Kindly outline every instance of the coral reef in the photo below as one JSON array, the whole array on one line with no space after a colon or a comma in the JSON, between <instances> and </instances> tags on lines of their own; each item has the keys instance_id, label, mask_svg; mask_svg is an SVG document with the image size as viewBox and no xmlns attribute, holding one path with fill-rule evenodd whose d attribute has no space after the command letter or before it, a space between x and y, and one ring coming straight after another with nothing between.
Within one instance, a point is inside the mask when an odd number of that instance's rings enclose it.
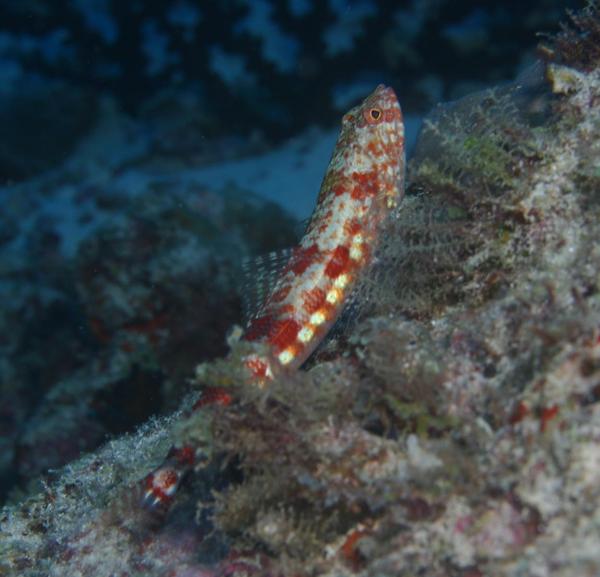
<instances>
[{"instance_id":1,"label":"coral reef","mask_svg":"<svg viewBox=\"0 0 600 577\"><path fill-rule=\"evenodd\" d=\"M600 306L598 286L600 222L599 184L600 66L565 55L575 54L600 16L591 3L575 31L564 32L545 66L538 65L509 85L481 92L435 110L427 121L409 170L407 197L389 227L375 264L358 290L354 318L295 375L277 379L265 390L241 383L239 359L247 345L230 338L231 356L199 365L195 378L198 387L227 386L239 401L228 407L211 406L182 427L175 416L155 420L54 473L39 490L0 512L0 572L16 576L67 575L234 576L343 575L495 577L597 575L600 571L598 533L600 462ZM214 458L190 480L171 511L162 516L139 509L139 479L159 461L173 438L206 443ZM126 323L116 315L114 330L121 334Z\"/></svg>"},{"instance_id":2,"label":"coral reef","mask_svg":"<svg viewBox=\"0 0 600 577\"><path fill-rule=\"evenodd\" d=\"M275 205L227 184L219 191L202 186L183 174L167 178L147 171L147 157L94 159L79 152L79 166L72 162L37 181L2 190L6 222L0 288L5 302L0 319L3 335L0 345L0 398L3 434L0 443L0 501L4 501L7 493L48 469L59 467L106 441L107 436L132 430L152 416L174 410L186 388L186 381L199 359L209 359L226 353L225 333L240 316L241 304L236 284L240 275L240 259L288 245L294 240L293 220ZM131 173L120 183L117 174L135 166L144 192L138 196L127 191L136 180ZM110 182L102 182L102 173L110 175Z\"/></svg>"},{"instance_id":3,"label":"coral reef","mask_svg":"<svg viewBox=\"0 0 600 577\"><path fill-rule=\"evenodd\" d=\"M330 127L356 101L381 81L396 87L405 111L424 113L436 102L457 97L484 85L510 79L532 58L537 30L552 30L566 7L577 8L577 0L548 0L530 5L514 0L484 7L475 0L415 1L400 3L384 0L324 1L246 0L206 3L191 0L130 2L115 0L56 0L51 3L30 0L18 2L0 1L0 97L6 92L19 96L30 79L53 79L80 101L89 92L112 95L123 109L136 115L161 98L163 106L184 109L193 101L195 121L181 130L181 143L202 147L202 139L192 126L200 126L204 135L231 133L233 127L242 134L261 132L271 139L293 134L316 122ZM0 165L12 179L35 173L37 167L16 165L12 153L4 160L0 149ZM0 122L0 134L9 154L24 143ZM67 137L49 121L47 135L61 141ZM48 100L48 112L33 111L50 119L54 105ZM311 94L311 106L306 106L304 95Z\"/></svg>"},{"instance_id":4,"label":"coral reef","mask_svg":"<svg viewBox=\"0 0 600 577\"><path fill-rule=\"evenodd\" d=\"M562 25L560 33L554 36L550 36L548 45L541 47L541 53L548 58L573 68L589 71L597 67L600 57L599 43L600 39L600 30L597 16L598 10L597 2L589 2L585 9L569 14L569 22Z\"/></svg>"}]
</instances>

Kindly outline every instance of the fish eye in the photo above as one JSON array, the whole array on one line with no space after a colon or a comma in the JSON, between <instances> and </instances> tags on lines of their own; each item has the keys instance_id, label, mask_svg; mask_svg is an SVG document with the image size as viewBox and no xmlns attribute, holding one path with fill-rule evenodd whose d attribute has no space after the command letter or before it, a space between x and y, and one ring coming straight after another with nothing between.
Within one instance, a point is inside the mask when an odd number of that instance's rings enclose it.
<instances>
[{"instance_id":1,"label":"fish eye","mask_svg":"<svg viewBox=\"0 0 600 577\"><path fill-rule=\"evenodd\" d=\"M382 109L374 107L366 111L365 115L367 122L372 123L377 123L381 121L383 117Z\"/></svg>"}]
</instances>

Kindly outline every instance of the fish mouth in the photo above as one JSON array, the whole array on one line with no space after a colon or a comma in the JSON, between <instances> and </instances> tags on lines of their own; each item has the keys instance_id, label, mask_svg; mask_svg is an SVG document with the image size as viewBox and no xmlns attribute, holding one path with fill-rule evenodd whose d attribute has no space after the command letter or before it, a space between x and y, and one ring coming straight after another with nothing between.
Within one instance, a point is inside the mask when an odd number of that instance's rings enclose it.
<instances>
[{"instance_id":1,"label":"fish mouth","mask_svg":"<svg viewBox=\"0 0 600 577\"><path fill-rule=\"evenodd\" d=\"M393 107L399 107L399 102L396 94L393 88L390 87L383 84L377 86L375 93L381 98L389 105Z\"/></svg>"}]
</instances>

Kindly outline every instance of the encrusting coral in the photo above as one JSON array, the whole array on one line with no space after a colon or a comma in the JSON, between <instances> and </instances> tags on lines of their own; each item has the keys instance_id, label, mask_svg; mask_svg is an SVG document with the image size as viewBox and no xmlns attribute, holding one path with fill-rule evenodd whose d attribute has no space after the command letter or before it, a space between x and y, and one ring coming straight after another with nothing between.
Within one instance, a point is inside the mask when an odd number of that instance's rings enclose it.
<instances>
[{"instance_id":1,"label":"encrusting coral","mask_svg":"<svg viewBox=\"0 0 600 577\"><path fill-rule=\"evenodd\" d=\"M66 467L37 494L1 512L0 569L8 575L327 575L544 576L597 575L600 569L597 546L600 487L600 306L598 288L600 221L599 185L600 63L571 57L574 43L585 43L600 21L598 9L592 4L543 52L550 60L508 86L485 91L436 110L427 122L410 169L407 196L387 234L376 263L358 290L355 319L313 357L304 371L275 381L265 390L241 384L238 361L249 344L231 341L231 357L198 367L197 385L229 387L241 401L229 407L211 407L182 428L172 418L148 424L133 436L113 440L100 451ZM167 517L158 519L138 508L130 487L160 458L172 437L205 441L215 458L190 481Z\"/></svg>"}]
</instances>

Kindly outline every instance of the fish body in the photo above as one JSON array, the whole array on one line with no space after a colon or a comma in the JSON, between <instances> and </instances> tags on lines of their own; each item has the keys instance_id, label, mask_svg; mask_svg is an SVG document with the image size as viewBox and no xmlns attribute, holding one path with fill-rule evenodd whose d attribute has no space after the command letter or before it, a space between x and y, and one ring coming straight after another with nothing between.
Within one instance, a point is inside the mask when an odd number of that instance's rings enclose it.
<instances>
[{"instance_id":1,"label":"fish body","mask_svg":"<svg viewBox=\"0 0 600 577\"><path fill-rule=\"evenodd\" d=\"M403 191L404 165L404 134L401 110L393 90L381 85L367 98L343 117L341 132L322 184L315 209L306 232L262 308L249 324L243 338L249 341L264 343L270 352L270 359L263 359L263 364L255 362L254 370L267 375L297 369L310 355L327 334L346 304L348 295L371 259L382 222L399 201Z\"/></svg>"},{"instance_id":2,"label":"fish body","mask_svg":"<svg viewBox=\"0 0 600 577\"><path fill-rule=\"evenodd\" d=\"M266 354L247 356L244 361L252 380L263 385L276 376L298 369L325 337L341 313L354 286L371 261L384 220L401 199L404 188L404 128L401 110L393 89L381 85L360 104L343 116L341 131L319 192L316 206L305 233L260 309L251 319L242 336L242 340L262 344ZM172 448L166 462L145 478L145 502L153 507L168 504L172 499L185 472L194 466L196 459L193 447ZM228 392L212 389L203 394L196 408L212 403L229 404L232 400Z\"/></svg>"}]
</instances>

